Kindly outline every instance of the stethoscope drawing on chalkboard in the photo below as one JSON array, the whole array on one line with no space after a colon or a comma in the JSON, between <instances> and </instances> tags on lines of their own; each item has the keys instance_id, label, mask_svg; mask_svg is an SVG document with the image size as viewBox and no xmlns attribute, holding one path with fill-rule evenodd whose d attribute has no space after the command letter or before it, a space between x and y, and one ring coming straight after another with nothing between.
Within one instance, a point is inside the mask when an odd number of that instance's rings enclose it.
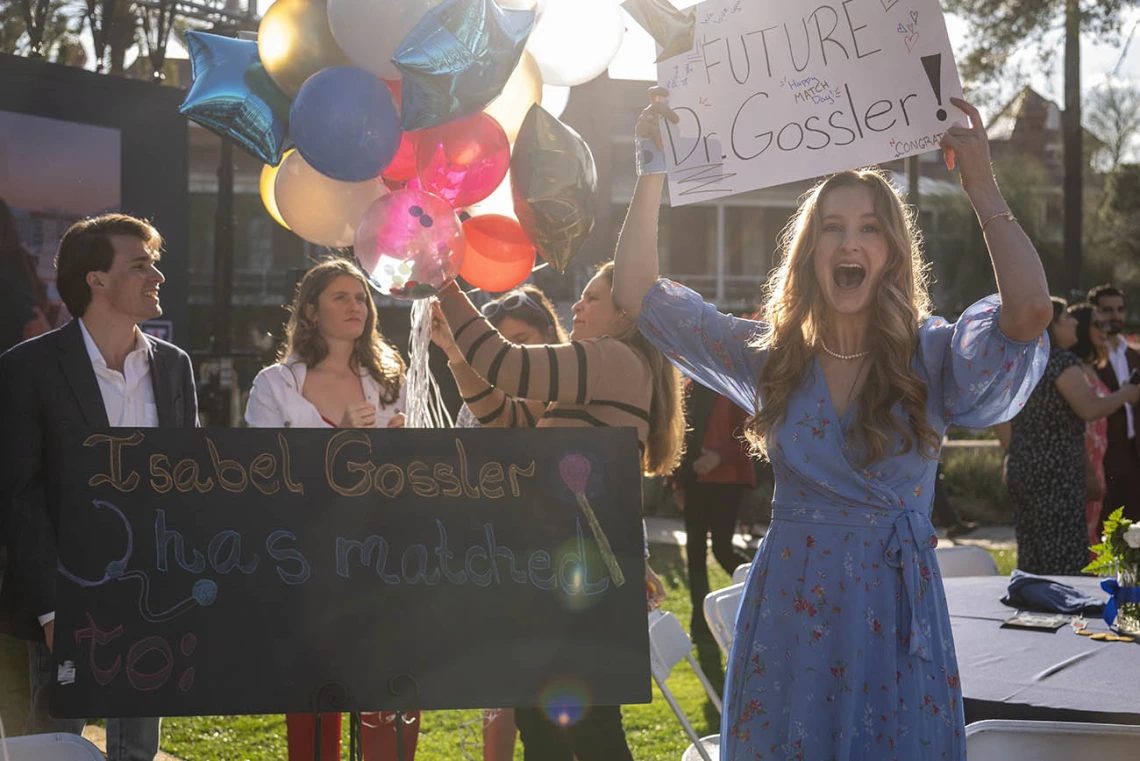
<instances>
[{"instance_id":1,"label":"stethoscope drawing on chalkboard","mask_svg":"<svg viewBox=\"0 0 1140 761\"><path fill-rule=\"evenodd\" d=\"M64 577L85 588L98 587L112 580L138 579L141 583L139 602L139 612L147 622L157 623L168 621L185 612L195 606L208 607L214 603L217 597L217 585L212 579L199 579L194 583L190 596L164 611L152 612L149 603L150 579L143 571L126 570L133 550L133 531L123 512L113 504L100 500L93 500L93 505L97 508L108 508L122 520L127 537L127 545L123 558L112 560L106 565L103 577L97 580L84 579L72 573L59 561L59 571Z\"/></svg>"}]
</instances>

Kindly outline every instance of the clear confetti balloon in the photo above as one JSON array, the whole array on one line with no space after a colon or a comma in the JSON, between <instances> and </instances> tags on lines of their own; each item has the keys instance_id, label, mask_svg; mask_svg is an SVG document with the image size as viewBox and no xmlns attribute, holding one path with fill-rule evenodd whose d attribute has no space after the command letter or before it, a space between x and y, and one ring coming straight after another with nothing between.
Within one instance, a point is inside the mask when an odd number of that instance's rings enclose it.
<instances>
[{"instance_id":1,"label":"clear confetti balloon","mask_svg":"<svg viewBox=\"0 0 1140 761\"><path fill-rule=\"evenodd\" d=\"M356 232L355 254L378 288L387 295L405 299L419 299L435 295L456 277L462 265L466 248L465 238L460 221L448 203L440 198L424 191L403 189L380 199L368 209Z\"/></svg>"}]
</instances>

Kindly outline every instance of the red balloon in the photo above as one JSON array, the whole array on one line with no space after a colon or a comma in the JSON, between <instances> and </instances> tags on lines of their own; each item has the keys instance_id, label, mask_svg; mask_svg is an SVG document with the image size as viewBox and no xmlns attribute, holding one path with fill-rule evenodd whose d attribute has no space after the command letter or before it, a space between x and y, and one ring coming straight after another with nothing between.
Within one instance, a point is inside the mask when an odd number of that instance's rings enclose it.
<instances>
[{"instance_id":1,"label":"red balloon","mask_svg":"<svg viewBox=\"0 0 1140 761\"><path fill-rule=\"evenodd\" d=\"M535 262L535 250L518 221L505 216L491 214L472 217L463 223L463 230L467 245L466 252L459 275L470 284L489 292L502 292L510 290L524 282L533 270Z\"/></svg>"},{"instance_id":2,"label":"red balloon","mask_svg":"<svg viewBox=\"0 0 1140 761\"><path fill-rule=\"evenodd\" d=\"M386 180L397 182L408 181L416 176L416 137L418 133L410 131L404 131L396 155L382 173L382 177ZM382 80L388 87L395 101L397 114L401 107L401 84L399 80Z\"/></svg>"},{"instance_id":3,"label":"red balloon","mask_svg":"<svg viewBox=\"0 0 1140 761\"><path fill-rule=\"evenodd\" d=\"M510 144L504 131L494 118L483 112L478 112L471 117L419 132L416 143L417 172L424 189L447 200L455 208L471 205L486 198L499 186L505 177L510 164Z\"/></svg>"}]
</instances>

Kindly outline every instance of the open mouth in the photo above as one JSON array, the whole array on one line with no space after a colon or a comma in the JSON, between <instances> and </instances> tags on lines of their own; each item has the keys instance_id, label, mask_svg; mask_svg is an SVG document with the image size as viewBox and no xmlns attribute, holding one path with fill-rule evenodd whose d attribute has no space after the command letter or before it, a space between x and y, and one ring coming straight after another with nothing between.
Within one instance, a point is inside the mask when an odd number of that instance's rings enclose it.
<instances>
[{"instance_id":1,"label":"open mouth","mask_svg":"<svg viewBox=\"0 0 1140 761\"><path fill-rule=\"evenodd\" d=\"M835 266L833 270L833 281L837 288L842 291L851 291L856 289L862 284L866 277L866 270L863 266L856 263L842 263Z\"/></svg>"}]
</instances>

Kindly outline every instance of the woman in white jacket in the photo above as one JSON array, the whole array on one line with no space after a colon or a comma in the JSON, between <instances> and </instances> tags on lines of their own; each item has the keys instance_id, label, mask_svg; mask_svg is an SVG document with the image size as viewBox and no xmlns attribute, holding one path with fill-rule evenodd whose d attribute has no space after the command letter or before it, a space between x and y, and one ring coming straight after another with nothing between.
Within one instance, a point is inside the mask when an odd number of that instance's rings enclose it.
<instances>
[{"instance_id":1,"label":"woman in white jacket","mask_svg":"<svg viewBox=\"0 0 1140 761\"><path fill-rule=\"evenodd\" d=\"M316 266L305 275L297 290L278 363L263 369L254 380L245 415L248 426L266 428L403 428L405 364L396 350L388 344L378 328L376 312L364 275L351 261L333 258ZM363 753L367 761L379 761L395 757L394 714L364 714ZM310 714L287 715L290 761L313 759L314 722ZM340 714L332 714L322 722L321 761L339 760ZM412 759L420 719L418 713L406 717L405 744Z\"/></svg>"},{"instance_id":2,"label":"woman in white jacket","mask_svg":"<svg viewBox=\"0 0 1140 761\"><path fill-rule=\"evenodd\" d=\"M377 323L376 312L363 274L349 260L335 259L318 264L305 275L297 290L278 363L263 369L254 380L244 417L251 427L365 427L403 427L405 363L395 349L386 342Z\"/></svg>"}]
</instances>

